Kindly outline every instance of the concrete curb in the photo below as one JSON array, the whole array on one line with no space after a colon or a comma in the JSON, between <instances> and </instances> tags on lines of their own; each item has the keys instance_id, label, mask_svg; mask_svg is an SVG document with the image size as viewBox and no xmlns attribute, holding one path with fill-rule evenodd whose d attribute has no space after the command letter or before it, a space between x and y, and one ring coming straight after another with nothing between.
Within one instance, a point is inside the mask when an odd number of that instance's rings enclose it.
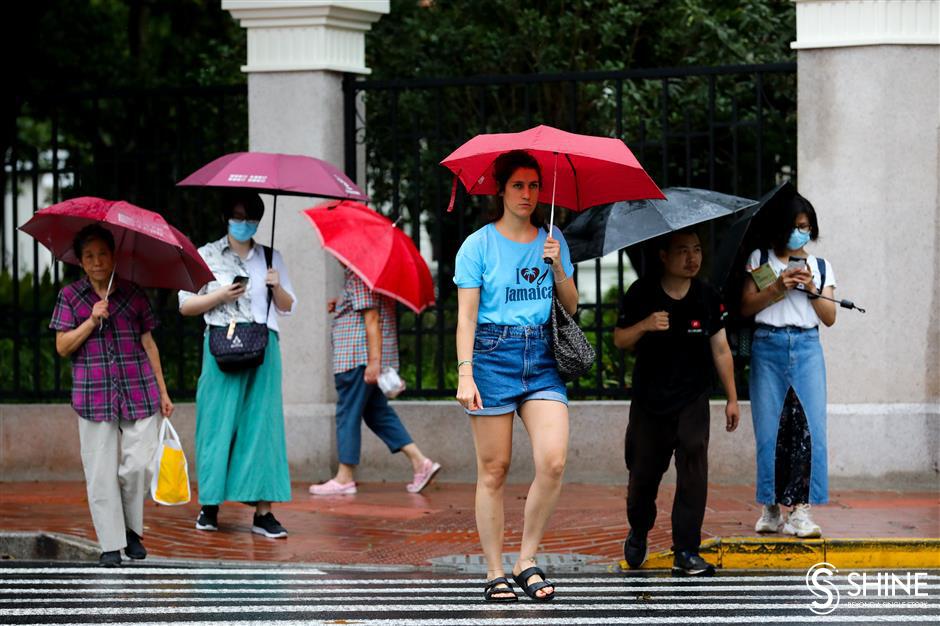
<instances>
[{"instance_id":1,"label":"concrete curb","mask_svg":"<svg viewBox=\"0 0 940 626\"><path fill-rule=\"evenodd\" d=\"M816 563L827 562L839 569L940 569L940 538L910 539L893 538L827 539L732 537L706 540L701 546L700 553L705 559L723 569L807 569ZM649 555L641 569L670 569L673 561L673 551L668 550ZM619 567L624 571L630 568L622 559Z\"/></svg>"}]
</instances>

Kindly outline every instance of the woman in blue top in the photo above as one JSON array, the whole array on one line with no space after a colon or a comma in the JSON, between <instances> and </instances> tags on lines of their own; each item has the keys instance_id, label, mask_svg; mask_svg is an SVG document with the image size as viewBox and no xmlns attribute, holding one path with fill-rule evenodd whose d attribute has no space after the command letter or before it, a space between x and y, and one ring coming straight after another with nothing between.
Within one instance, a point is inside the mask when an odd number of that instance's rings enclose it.
<instances>
[{"instance_id":1,"label":"woman in blue top","mask_svg":"<svg viewBox=\"0 0 940 626\"><path fill-rule=\"evenodd\" d=\"M457 253L454 281L458 288L458 317L456 339L459 378L457 399L470 416L477 457L476 522L488 570L483 596L489 601L513 601L518 599L501 567L504 528L503 489L510 464L514 412L518 412L531 438L536 472L526 500L520 556L512 571L516 583L534 600L546 601L554 598L554 587L536 565L534 557L561 489L568 444L568 416L566 388L558 373L550 345L549 320L553 289L566 310L574 314L579 296L572 277L573 269L565 239L556 227L549 237L537 208L542 175L536 159L522 150L501 155L494 164L494 175L500 191L496 199L494 220L468 237Z\"/></svg>"}]
</instances>

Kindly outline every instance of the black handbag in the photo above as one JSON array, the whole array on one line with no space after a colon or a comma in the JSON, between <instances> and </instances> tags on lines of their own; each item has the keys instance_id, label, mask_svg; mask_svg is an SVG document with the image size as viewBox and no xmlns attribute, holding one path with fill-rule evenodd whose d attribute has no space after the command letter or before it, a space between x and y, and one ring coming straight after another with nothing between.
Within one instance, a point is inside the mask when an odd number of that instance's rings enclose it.
<instances>
[{"instance_id":1,"label":"black handbag","mask_svg":"<svg viewBox=\"0 0 940 626\"><path fill-rule=\"evenodd\" d=\"M574 380L589 371L596 359L596 353L577 323L561 304L554 293L550 317L551 327L552 350L557 364L558 371L562 379L566 381Z\"/></svg>"},{"instance_id":2,"label":"black handbag","mask_svg":"<svg viewBox=\"0 0 940 626\"><path fill-rule=\"evenodd\" d=\"M266 323L239 323L227 326L209 326L209 348L220 370L226 372L236 372L259 367L263 363L268 340L268 327ZM269 246L263 246L267 268L271 269L273 252ZM267 287L267 314L269 314L274 289Z\"/></svg>"}]
</instances>

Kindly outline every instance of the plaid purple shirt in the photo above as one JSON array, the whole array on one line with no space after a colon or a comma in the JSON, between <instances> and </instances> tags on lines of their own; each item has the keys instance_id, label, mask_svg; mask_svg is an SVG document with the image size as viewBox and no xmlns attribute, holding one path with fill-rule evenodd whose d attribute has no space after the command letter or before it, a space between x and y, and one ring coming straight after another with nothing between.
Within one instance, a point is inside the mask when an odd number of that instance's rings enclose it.
<instances>
[{"instance_id":1,"label":"plaid purple shirt","mask_svg":"<svg viewBox=\"0 0 940 626\"><path fill-rule=\"evenodd\" d=\"M160 404L160 396L154 373L141 342L141 336L156 327L157 323L145 294L133 283L116 278L114 289L109 298L109 316L71 356L73 384L72 391L72 406L81 417L96 422L110 421L118 419L133 420L149 417L158 411ZM60 290L49 328L58 331L69 331L79 326L91 315L92 307L100 298L86 277Z\"/></svg>"},{"instance_id":2,"label":"plaid purple shirt","mask_svg":"<svg viewBox=\"0 0 940 626\"><path fill-rule=\"evenodd\" d=\"M332 331L333 355L333 368L334 374L345 372L368 363L368 352L364 318L361 311L375 307L379 312L382 341L382 355L381 366L399 369L398 342L395 303L391 298L371 291L365 283L350 269L345 268L345 284L341 299L337 304Z\"/></svg>"}]
</instances>

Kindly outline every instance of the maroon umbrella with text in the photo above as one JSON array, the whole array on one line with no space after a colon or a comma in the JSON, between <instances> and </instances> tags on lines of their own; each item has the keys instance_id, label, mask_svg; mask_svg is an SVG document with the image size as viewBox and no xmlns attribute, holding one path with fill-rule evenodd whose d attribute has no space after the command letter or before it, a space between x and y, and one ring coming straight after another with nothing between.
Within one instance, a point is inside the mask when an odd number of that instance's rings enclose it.
<instances>
[{"instance_id":1,"label":"maroon umbrella with text","mask_svg":"<svg viewBox=\"0 0 940 626\"><path fill-rule=\"evenodd\" d=\"M177 183L178 186L250 189L274 195L271 241L273 247L277 202L278 195L311 196L343 200L348 199L363 202L368 200L366 193L341 171L330 163L321 159L303 155L257 152L236 152L219 157Z\"/></svg>"},{"instance_id":2,"label":"maroon umbrella with text","mask_svg":"<svg viewBox=\"0 0 940 626\"><path fill-rule=\"evenodd\" d=\"M72 250L73 239L84 226L97 223L110 231L115 238L115 274L143 287L177 289L195 292L215 277L189 239L157 213L126 202L85 196L61 202L37 211L20 229L38 240L60 261L77 265L81 263Z\"/></svg>"}]
</instances>

